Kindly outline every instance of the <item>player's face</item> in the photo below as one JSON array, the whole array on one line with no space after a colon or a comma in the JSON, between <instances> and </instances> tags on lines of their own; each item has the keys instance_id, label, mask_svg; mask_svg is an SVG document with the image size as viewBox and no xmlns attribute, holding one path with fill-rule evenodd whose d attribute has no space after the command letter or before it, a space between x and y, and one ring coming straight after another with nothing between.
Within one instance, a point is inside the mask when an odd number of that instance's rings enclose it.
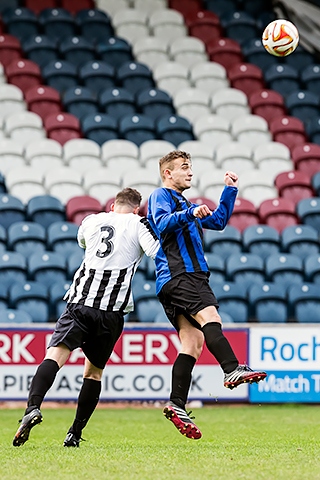
<instances>
[{"instance_id":1,"label":"player's face","mask_svg":"<svg viewBox=\"0 0 320 480\"><path fill-rule=\"evenodd\" d=\"M169 171L168 178L172 188L180 192L182 192L187 189L191 188L192 176L193 178L192 166L191 161L183 158L178 158L173 161L173 169Z\"/></svg>"}]
</instances>

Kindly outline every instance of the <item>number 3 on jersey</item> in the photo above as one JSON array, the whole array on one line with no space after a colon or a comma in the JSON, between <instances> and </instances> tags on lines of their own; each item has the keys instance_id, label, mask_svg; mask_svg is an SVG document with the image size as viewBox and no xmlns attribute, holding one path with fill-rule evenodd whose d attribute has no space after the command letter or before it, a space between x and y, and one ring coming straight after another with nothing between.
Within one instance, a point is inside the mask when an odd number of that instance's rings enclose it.
<instances>
[{"instance_id":1,"label":"number 3 on jersey","mask_svg":"<svg viewBox=\"0 0 320 480\"><path fill-rule=\"evenodd\" d=\"M105 226L101 227L100 231L102 232L106 232L108 236L102 236L101 240L102 244L98 251L97 250L96 255L100 258L104 258L109 255L113 252L114 246L111 240L115 233L115 231L113 227L108 225L109 226Z\"/></svg>"}]
</instances>

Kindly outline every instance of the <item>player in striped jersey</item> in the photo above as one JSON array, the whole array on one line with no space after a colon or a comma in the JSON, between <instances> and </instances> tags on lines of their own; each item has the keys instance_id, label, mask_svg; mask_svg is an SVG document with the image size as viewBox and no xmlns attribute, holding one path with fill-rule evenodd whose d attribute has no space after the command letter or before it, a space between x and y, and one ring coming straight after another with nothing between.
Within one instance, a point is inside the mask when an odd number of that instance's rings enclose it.
<instances>
[{"instance_id":1,"label":"player in striped jersey","mask_svg":"<svg viewBox=\"0 0 320 480\"><path fill-rule=\"evenodd\" d=\"M217 209L213 212L205 205L193 205L183 196L183 192L190 188L193 175L190 155L182 151L172 151L159 160L159 164L163 187L155 190L148 199L148 218L160 241L160 247L155 260L156 266L156 283L157 293L169 319L178 332L181 343L181 350L173 366L172 373L172 386L169 404L165 407L163 412L168 419L172 421L181 433L189 438L197 439L201 437L201 432L185 411L191 380L192 370L201 353L204 343L220 364L224 372L224 385L229 388L234 388L243 383L260 381L266 377L266 372L254 372L246 365L240 365L228 341L222 331L222 323L218 311L218 302L209 285L209 271L205 258L203 246L203 228L218 230L224 229L232 213L237 193L238 177L234 172L226 172L224 179L225 184Z\"/></svg>"},{"instance_id":2,"label":"player in striped jersey","mask_svg":"<svg viewBox=\"0 0 320 480\"><path fill-rule=\"evenodd\" d=\"M59 370L66 362L72 350L80 346L85 354L83 382L79 395L75 419L66 436L63 446L70 447L78 447L81 439L81 434L98 403L101 390L101 379L104 368L123 329L124 315L133 309L133 301L131 291L131 281L144 253L154 259L159 247L159 242L148 221L138 215L141 199L140 193L136 189L126 188L117 194L110 213L104 212L87 216L83 221L78 231L78 244L85 249L84 260L75 275L71 286L66 295L67 303L65 310L58 320L47 350L47 355L38 368L32 381L28 397L27 407L13 441L14 446L23 445L28 439L31 428L42 421L41 404L47 392L52 385Z\"/></svg>"}]
</instances>

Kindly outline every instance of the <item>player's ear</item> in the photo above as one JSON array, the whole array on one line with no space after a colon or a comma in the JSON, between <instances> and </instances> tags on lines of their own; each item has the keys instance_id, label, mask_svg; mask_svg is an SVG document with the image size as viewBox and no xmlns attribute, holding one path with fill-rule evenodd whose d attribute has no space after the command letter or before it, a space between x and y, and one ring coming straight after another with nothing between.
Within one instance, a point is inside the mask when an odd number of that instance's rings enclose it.
<instances>
[{"instance_id":1,"label":"player's ear","mask_svg":"<svg viewBox=\"0 0 320 480\"><path fill-rule=\"evenodd\" d=\"M110 207L110 210L113 211L114 211L115 204L113 202Z\"/></svg>"},{"instance_id":2,"label":"player's ear","mask_svg":"<svg viewBox=\"0 0 320 480\"><path fill-rule=\"evenodd\" d=\"M140 207L138 206L134 208L133 212L134 214L138 214L140 209Z\"/></svg>"}]
</instances>

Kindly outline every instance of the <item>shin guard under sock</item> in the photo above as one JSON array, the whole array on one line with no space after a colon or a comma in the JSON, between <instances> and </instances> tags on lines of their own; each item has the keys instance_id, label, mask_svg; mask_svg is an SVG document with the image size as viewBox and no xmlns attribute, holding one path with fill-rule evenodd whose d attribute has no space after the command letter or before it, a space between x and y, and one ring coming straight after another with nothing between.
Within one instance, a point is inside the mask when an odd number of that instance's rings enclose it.
<instances>
[{"instance_id":1,"label":"shin guard under sock","mask_svg":"<svg viewBox=\"0 0 320 480\"><path fill-rule=\"evenodd\" d=\"M217 322L211 322L206 324L202 327L202 331L204 335L206 345L208 349L215 357L221 366L225 373L229 373L237 367L239 363L235 355L229 342L222 332L221 324Z\"/></svg>"}]
</instances>

